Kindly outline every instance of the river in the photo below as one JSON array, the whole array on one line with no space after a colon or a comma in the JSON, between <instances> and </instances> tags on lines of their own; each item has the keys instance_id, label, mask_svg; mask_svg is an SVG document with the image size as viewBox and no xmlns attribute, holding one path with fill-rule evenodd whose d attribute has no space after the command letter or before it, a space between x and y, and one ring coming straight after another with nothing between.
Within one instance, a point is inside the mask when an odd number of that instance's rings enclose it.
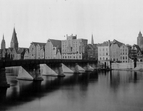
<instances>
[{"instance_id":1,"label":"river","mask_svg":"<svg viewBox=\"0 0 143 111\"><path fill-rule=\"evenodd\" d=\"M29 81L17 80L14 73L7 73L7 81L11 86L6 89L1 89L0 94L0 110L3 111L143 111L143 72L123 71L116 71L114 70L110 72L96 72L88 73L77 75L66 74L66 77L62 78L53 77L49 76L43 76L44 80L41 82L35 82Z\"/></svg>"}]
</instances>

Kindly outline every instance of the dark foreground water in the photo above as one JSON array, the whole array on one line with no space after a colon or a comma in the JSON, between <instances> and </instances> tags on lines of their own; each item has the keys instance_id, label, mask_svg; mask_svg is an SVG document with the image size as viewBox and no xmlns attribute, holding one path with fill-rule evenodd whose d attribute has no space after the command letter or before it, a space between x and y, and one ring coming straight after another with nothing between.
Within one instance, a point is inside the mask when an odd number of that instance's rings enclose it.
<instances>
[{"instance_id":1,"label":"dark foreground water","mask_svg":"<svg viewBox=\"0 0 143 111\"><path fill-rule=\"evenodd\" d=\"M97 73L97 72L82 74L84 75L69 75L63 78L49 77L43 76L45 81L39 82L25 81L17 80L15 74L7 73L7 81L11 86L7 89L0 89L0 110L3 111L143 111L143 72L119 71L113 71L111 72L103 72Z\"/></svg>"}]
</instances>

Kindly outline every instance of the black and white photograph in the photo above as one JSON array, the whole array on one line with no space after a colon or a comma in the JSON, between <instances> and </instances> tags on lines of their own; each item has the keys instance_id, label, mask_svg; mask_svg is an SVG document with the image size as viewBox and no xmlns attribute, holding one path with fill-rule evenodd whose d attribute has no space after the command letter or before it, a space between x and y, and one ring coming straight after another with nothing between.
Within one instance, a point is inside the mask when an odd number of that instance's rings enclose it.
<instances>
[{"instance_id":1,"label":"black and white photograph","mask_svg":"<svg viewBox=\"0 0 143 111\"><path fill-rule=\"evenodd\" d=\"M0 79L0 111L143 111L143 33L143 0L0 0Z\"/></svg>"}]
</instances>

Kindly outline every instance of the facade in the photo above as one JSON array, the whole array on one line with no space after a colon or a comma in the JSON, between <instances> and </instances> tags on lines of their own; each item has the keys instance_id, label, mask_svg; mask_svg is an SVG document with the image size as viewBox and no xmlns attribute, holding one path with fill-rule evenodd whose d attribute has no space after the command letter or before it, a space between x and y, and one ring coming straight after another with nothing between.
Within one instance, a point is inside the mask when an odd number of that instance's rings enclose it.
<instances>
[{"instance_id":1,"label":"facade","mask_svg":"<svg viewBox=\"0 0 143 111\"><path fill-rule=\"evenodd\" d=\"M120 48L120 61L123 63L129 63L130 61L129 55L131 47L132 46L126 45L123 44Z\"/></svg>"},{"instance_id":2,"label":"facade","mask_svg":"<svg viewBox=\"0 0 143 111\"><path fill-rule=\"evenodd\" d=\"M62 40L62 46L61 44L62 48L62 59L86 59L87 54L86 56L86 49L85 51L87 44L87 39L77 39L77 35L73 36L74 35L68 36L67 34L66 38L67 36L67 40Z\"/></svg>"},{"instance_id":3,"label":"facade","mask_svg":"<svg viewBox=\"0 0 143 111\"><path fill-rule=\"evenodd\" d=\"M106 66L110 67L110 63L111 59L110 56L111 52L110 48L111 42L109 41L107 41L101 44L98 44L98 60L99 64L103 67L108 67Z\"/></svg>"},{"instance_id":4,"label":"facade","mask_svg":"<svg viewBox=\"0 0 143 111\"><path fill-rule=\"evenodd\" d=\"M30 59L29 54L29 49L26 49L24 55L24 59Z\"/></svg>"},{"instance_id":5,"label":"facade","mask_svg":"<svg viewBox=\"0 0 143 111\"><path fill-rule=\"evenodd\" d=\"M143 62L143 55L141 50L139 46L137 45L133 45L131 48L129 55L129 56L132 60L136 60L138 62Z\"/></svg>"},{"instance_id":6,"label":"facade","mask_svg":"<svg viewBox=\"0 0 143 111\"><path fill-rule=\"evenodd\" d=\"M61 40L59 40L49 39L46 44L45 47L45 59L61 59Z\"/></svg>"},{"instance_id":7,"label":"facade","mask_svg":"<svg viewBox=\"0 0 143 111\"><path fill-rule=\"evenodd\" d=\"M120 61L120 46L124 44L116 40L113 40L112 44L111 42L110 51L111 49L110 56L110 60L114 62L116 62Z\"/></svg>"},{"instance_id":8,"label":"facade","mask_svg":"<svg viewBox=\"0 0 143 111\"><path fill-rule=\"evenodd\" d=\"M88 44L86 47L87 59L90 60L98 60L98 51L97 44L93 44L92 46L92 44Z\"/></svg>"},{"instance_id":9,"label":"facade","mask_svg":"<svg viewBox=\"0 0 143 111\"><path fill-rule=\"evenodd\" d=\"M106 61L110 60L110 51L111 53L110 49L110 45L111 45L110 41L106 41L108 42L105 42L101 44L98 45L98 61L103 62L101 61Z\"/></svg>"},{"instance_id":10,"label":"facade","mask_svg":"<svg viewBox=\"0 0 143 111\"><path fill-rule=\"evenodd\" d=\"M45 48L44 50L45 46L46 43L32 42L29 48L29 59L44 59L45 57Z\"/></svg>"}]
</instances>

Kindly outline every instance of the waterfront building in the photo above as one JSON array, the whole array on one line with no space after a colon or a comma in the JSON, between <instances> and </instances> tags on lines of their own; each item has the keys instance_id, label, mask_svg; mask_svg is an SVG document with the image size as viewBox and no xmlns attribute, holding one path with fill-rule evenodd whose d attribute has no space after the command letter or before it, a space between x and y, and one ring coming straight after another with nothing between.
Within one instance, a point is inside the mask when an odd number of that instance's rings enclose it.
<instances>
[{"instance_id":1,"label":"waterfront building","mask_svg":"<svg viewBox=\"0 0 143 111\"><path fill-rule=\"evenodd\" d=\"M131 47L132 46L123 44L122 46L121 44L120 51L120 61L123 63L129 63L131 61L129 57L130 49L131 51Z\"/></svg>"},{"instance_id":2,"label":"waterfront building","mask_svg":"<svg viewBox=\"0 0 143 111\"><path fill-rule=\"evenodd\" d=\"M29 48L29 59L44 59L45 57L45 48L44 50L46 43L32 42Z\"/></svg>"},{"instance_id":3,"label":"waterfront building","mask_svg":"<svg viewBox=\"0 0 143 111\"><path fill-rule=\"evenodd\" d=\"M106 66L110 67L110 60L111 62L110 53L111 55L110 47L111 43L109 39L108 41L101 43L103 44L98 44L98 61L100 65L104 64Z\"/></svg>"},{"instance_id":4,"label":"waterfront building","mask_svg":"<svg viewBox=\"0 0 143 111\"><path fill-rule=\"evenodd\" d=\"M98 51L97 44L93 44L92 46L92 44L88 44L86 47L87 59L92 60L98 60Z\"/></svg>"},{"instance_id":5,"label":"waterfront building","mask_svg":"<svg viewBox=\"0 0 143 111\"><path fill-rule=\"evenodd\" d=\"M131 48L129 55L129 56L133 61L135 59L139 62L143 62L143 54L139 46L134 44Z\"/></svg>"},{"instance_id":6,"label":"waterfront building","mask_svg":"<svg viewBox=\"0 0 143 111\"><path fill-rule=\"evenodd\" d=\"M116 40L113 40L110 47L111 52L110 53L110 60L114 62L116 62L120 61L120 46L124 44Z\"/></svg>"},{"instance_id":7,"label":"waterfront building","mask_svg":"<svg viewBox=\"0 0 143 111\"><path fill-rule=\"evenodd\" d=\"M62 40L62 46L61 44L62 48L62 59L86 59L87 55L86 52L85 48L86 50L87 43L87 39L77 39L77 35L73 36L73 35L70 36L66 35L67 39L68 40Z\"/></svg>"},{"instance_id":8,"label":"waterfront building","mask_svg":"<svg viewBox=\"0 0 143 111\"><path fill-rule=\"evenodd\" d=\"M109 41L105 42L101 44L98 45L98 61L101 61L99 62L103 61L110 60L110 51L111 53L110 48L111 43L112 42Z\"/></svg>"},{"instance_id":9,"label":"waterfront building","mask_svg":"<svg viewBox=\"0 0 143 111\"><path fill-rule=\"evenodd\" d=\"M45 46L45 59L61 59L62 58L61 53L61 40L58 40L51 39L47 40L47 42Z\"/></svg>"}]
</instances>

